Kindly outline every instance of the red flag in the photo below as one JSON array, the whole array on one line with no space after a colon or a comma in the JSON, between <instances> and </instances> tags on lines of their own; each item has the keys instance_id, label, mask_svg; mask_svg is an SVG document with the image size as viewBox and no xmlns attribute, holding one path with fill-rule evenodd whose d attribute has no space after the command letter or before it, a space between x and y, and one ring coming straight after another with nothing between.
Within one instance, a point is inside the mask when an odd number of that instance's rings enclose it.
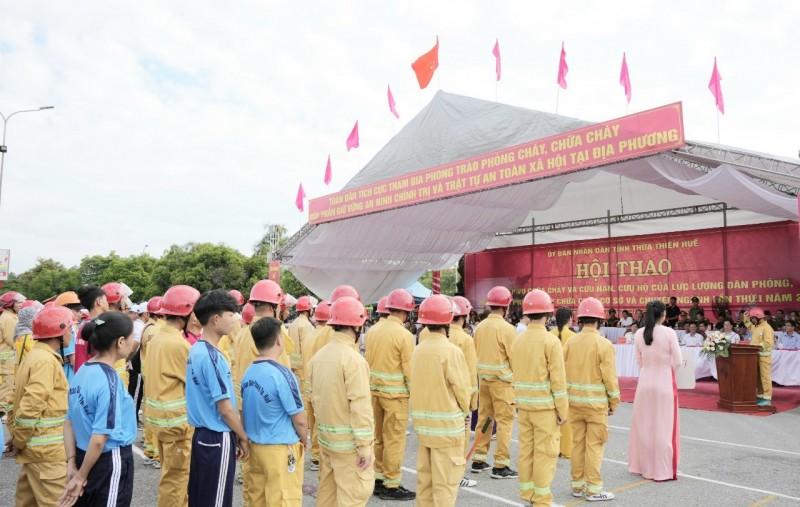
<instances>
[{"instance_id":1,"label":"red flag","mask_svg":"<svg viewBox=\"0 0 800 507\"><path fill-rule=\"evenodd\" d=\"M355 125L348 137L346 141L346 145L348 153L352 148L359 148L359 140L358 121L356 121Z\"/></svg>"},{"instance_id":2,"label":"red flag","mask_svg":"<svg viewBox=\"0 0 800 507\"><path fill-rule=\"evenodd\" d=\"M396 108L396 105L390 88L387 84L387 90L389 109L392 114L397 118L399 119L399 114Z\"/></svg>"},{"instance_id":3,"label":"red flag","mask_svg":"<svg viewBox=\"0 0 800 507\"><path fill-rule=\"evenodd\" d=\"M718 70L716 56L714 60L714 65L711 78L708 87L711 92L714 96L716 106L720 112L724 115L724 103L721 85L721 76Z\"/></svg>"},{"instance_id":4,"label":"red flag","mask_svg":"<svg viewBox=\"0 0 800 507\"><path fill-rule=\"evenodd\" d=\"M629 73L625 53L623 53L623 58L621 71L620 78L620 83L624 89L626 98L628 103L630 103L631 97L631 86Z\"/></svg>"},{"instance_id":5,"label":"red flag","mask_svg":"<svg viewBox=\"0 0 800 507\"><path fill-rule=\"evenodd\" d=\"M304 204L303 202L306 195L303 189L302 183L300 183L297 194L295 202L295 205L300 212L304 212Z\"/></svg>"},{"instance_id":6,"label":"red flag","mask_svg":"<svg viewBox=\"0 0 800 507\"><path fill-rule=\"evenodd\" d=\"M562 47L560 57L558 72L557 82L560 87L566 90L567 88L566 76L569 70L566 60L566 53L564 48L564 44L562 41Z\"/></svg>"},{"instance_id":7,"label":"red flag","mask_svg":"<svg viewBox=\"0 0 800 507\"><path fill-rule=\"evenodd\" d=\"M432 294L441 294L441 271L437 270L432 272Z\"/></svg>"},{"instance_id":8,"label":"red flag","mask_svg":"<svg viewBox=\"0 0 800 507\"><path fill-rule=\"evenodd\" d=\"M329 155L327 160L326 169L324 177L324 183L328 186L332 179L332 171L330 155Z\"/></svg>"},{"instance_id":9,"label":"red flag","mask_svg":"<svg viewBox=\"0 0 800 507\"><path fill-rule=\"evenodd\" d=\"M439 44L438 37L437 35L435 46L428 52L424 54L411 64L412 68L416 75L420 88L423 89L429 85L435 71L438 67L438 54Z\"/></svg>"},{"instance_id":10,"label":"red flag","mask_svg":"<svg viewBox=\"0 0 800 507\"><path fill-rule=\"evenodd\" d=\"M492 53L495 57L496 61L496 79L498 82L501 78L501 58L500 53L499 42L496 38L496 42L492 51Z\"/></svg>"}]
</instances>

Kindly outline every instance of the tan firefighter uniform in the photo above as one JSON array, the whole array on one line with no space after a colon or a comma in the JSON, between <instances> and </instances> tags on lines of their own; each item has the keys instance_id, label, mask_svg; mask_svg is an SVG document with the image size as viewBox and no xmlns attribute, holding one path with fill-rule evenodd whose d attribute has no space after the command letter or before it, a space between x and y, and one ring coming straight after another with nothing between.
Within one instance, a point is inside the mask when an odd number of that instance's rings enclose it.
<instances>
[{"instance_id":1,"label":"tan firefighter uniform","mask_svg":"<svg viewBox=\"0 0 800 507\"><path fill-rule=\"evenodd\" d=\"M405 451L409 393L411 357L414 349L414 338L397 317L391 316L367 339L365 358L370 368L370 386L375 424L375 475L377 480L382 480L386 489L399 488L401 479L401 468Z\"/></svg>"},{"instance_id":2,"label":"tan firefighter uniform","mask_svg":"<svg viewBox=\"0 0 800 507\"><path fill-rule=\"evenodd\" d=\"M518 419L519 451L518 463L519 469L520 497L536 506L550 506L553 499L550 486L555 474L559 451L560 433L557 420L567 421L568 409L563 349L559 340L548 332L543 324L531 323L526 330L517 337L512 346L510 357L514 380L515 403L519 411Z\"/></svg>"},{"instance_id":3,"label":"tan firefighter uniform","mask_svg":"<svg viewBox=\"0 0 800 507\"><path fill-rule=\"evenodd\" d=\"M598 330L584 327L582 331L571 338L565 348L565 358L567 385L569 404L569 418L573 433L573 446L571 459L572 489L577 492L585 489L588 495L603 492L603 482L600 473L605 444L608 438L608 419L609 411L615 411L620 402L620 395L616 370L615 352L611 342L599 334Z\"/></svg>"},{"instance_id":4,"label":"tan firefighter uniform","mask_svg":"<svg viewBox=\"0 0 800 507\"><path fill-rule=\"evenodd\" d=\"M0 415L5 414L11 411L13 402L15 377L14 374L16 361L15 360L14 333L18 318L16 314L8 308L0 314L0 378Z\"/></svg>"},{"instance_id":5,"label":"tan firefighter uniform","mask_svg":"<svg viewBox=\"0 0 800 507\"><path fill-rule=\"evenodd\" d=\"M147 378L146 361L148 346L153 337L164 324L164 319L149 322L142 331L140 346L141 373L145 386ZM154 432L153 427L147 420L148 413L147 408L147 403L142 404L144 435L144 446L143 453L147 458L159 460L158 448Z\"/></svg>"},{"instance_id":6,"label":"tan firefighter uniform","mask_svg":"<svg viewBox=\"0 0 800 507\"><path fill-rule=\"evenodd\" d=\"M60 357L48 345L36 343L20 366L13 401L13 420L9 417L9 429L14 447L21 449L15 461L22 466L16 488L16 506L55 506L64 488L66 480L66 459L63 436L64 424L68 407L68 385Z\"/></svg>"},{"instance_id":7,"label":"tan firefighter uniform","mask_svg":"<svg viewBox=\"0 0 800 507\"><path fill-rule=\"evenodd\" d=\"M480 424L491 416L497 423L497 445L495 450L494 468L505 468L510 466L510 444L514 418L513 398L514 394L512 384L513 376L509 361L509 356L513 342L517 335L514 327L497 314L491 314L477 326L474 333L474 341L477 359L477 370L480 383L478 405L478 423ZM476 450L473 460L477 462L487 462L490 439L486 438L482 440Z\"/></svg>"},{"instance_id":8,"label":"tan firefighter uniform","mask_svg":"<svg viewBox=\"0 0 800 507\"><path fill-rule=\"evenodd\" d=\"M145 384L145 402L147 409L147 421L152 425L162 466L158 497L158 507L179 507L188 505L188 488L191 445L193 430L187 420L185 392L186 370L190 346L177 329L165 324L156 333L148 343L146 356L145 369L148 373Z\"/></svg>"},{"instance_id":9,"label":"tan firefighter uniform","mask_svg":"<svg viewBox=\"0 0 800 507\"><path fill-rule=\"evenodd\" d=\"M762 346L759 352L759 361L758 366L759 378L757 392L759 397L768 400L772 400L772 383L771 379L772 351L774 345L775 337L774 331L766 319L762 319L758 325L751 327L752 338L750 344Z\"/></svg>"},{"instance_id":10,"label":"tan firefighter uniform","mask_svg":"<svg viewBox=\"0 0 800 507\"><path fill-rule=\"evenodd\" d=\"M571 457L572 443L572 432L571 425L568 420L560 426L560 456L568 459ZM570 338L574 336L575 332L570 329L569 325L565 324L561 332L561 340L562 350L563 350ZM554 336L558 336L558 330L554 328L550 331Z\"/></svg>"},{"instance_id":11,"label":"tan firefighter uniform","mask_svg":"<svg viewBox=\"0 0 800 507\"><path fill-rule=\"evenodd\" d=\"M410 408L412 421L419 442L417 460L417 492L416 501L418 506L454 506L460 482L464 474L466 462L464 452L464 422L469 412L472 387L469 370L463 353L458 346L448 341L444 334L429 333L427 339L417 347L412 356Z\"/></svg>"},{"instance_id":12,"label":"tan firefighter uniform","mask_svg":"<svg viewBox=\"0 0 800 507\"><path fill-rule=\"evenodd\" d=\"M234 344L235 340L242 328L240 320L236 318L229 334L222 336L218 342L217 347L231 366L231 371L233 377L235 368L235 361ZM232 382L236 382L235 377L234 377ZM240 403L236 406L241 406ZM242 400L236 400L239 402Z\"/></svg>"},{"instance_id":13,"label":"tan firefighter uniform","mask_svg":"<svg viewBox=\"0 0 800 507\"><path fill-rule=\"evenodd\" d=\"M318 463L320 458L320 453L316 423L313 407L313 402L311 390L311 384L308 376L310 369L309 364L316 350L316 345L318 341L327 345L334 332L332 327L325 325L319 325L303 342L302 346L303 370L303 384L301 387L304 403L306 407L307 423L310 431L311 443L311 460Z\"/></svg>"},{"instance_id":14,"label":"tan firefighter uniform","mask_svg":"<svg viewBox=\"0 0 800 507\"><path fill-rule=\"evenodd\" d=\"M329 344L322 348L320 353L314 355L309 364L309 377L321 451L317 505L325 507L330 506L348 507L365 506L374 488L375 473L372 467L360 471L355 464L358 456L372 456L374 439L372 406L370 401L369 368L365 360L361 356L353 339L342 333L333 333Z\"/></svg>"},{"instance_id":15,"label":"tan firefighter uniform","mask_svg":"<svg viewBox=\"0 0 800 507\"><path fill-rule=\"evenodd\" d=\"M290 356L291 369L297 378L299 387L303 385L303 366L302 345L307 336L314 332L314 327L309 320L305 313L300 313L288 327L288 333L293 342L293 352Z\"/></svg>"},{"instance_id":16,"label":"tan firefighter uniform","mask_svg":"<svg viewBox=\"0 0 800 507\"><path fill-rule=\"evenodd\" d=\"M120 377L123 383L122 385L127 389L129 381L129 373L127 369L127 365L128 361L127 358L124 358L114 363L113 367Z\"/></svg>"}]
</instances>

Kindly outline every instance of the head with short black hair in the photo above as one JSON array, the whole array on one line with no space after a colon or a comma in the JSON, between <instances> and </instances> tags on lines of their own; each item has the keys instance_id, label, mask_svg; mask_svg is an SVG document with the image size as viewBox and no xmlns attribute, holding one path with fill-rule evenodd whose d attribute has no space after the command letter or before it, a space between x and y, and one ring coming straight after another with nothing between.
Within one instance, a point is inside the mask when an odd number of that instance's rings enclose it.
<instances>
[{"instance_id":1,"label":"head with short black hair","mask_svg":"<svg viewBox=\"0 0 800 507\"><path fill-rule=\"evenodd\" d=\"M99 287L92 285L84 285L76 291L81 304L85 308L90 312L96 308L99 307L104 310L108 308L107 300L103 309L103 302L106 297L105 292Z\"/></svg>"},{"instance_id":2,"label":"head with short black hair","mask_svg":"<svg viewBox=\"0 0 800 507\"><path fill-rule=\"evenodd\" d=\"M92 352L105 353L117 347L121 349L120 354L126 356L132 346L132 342L133 328L133 323L129 317L122 312L114 311L104 312L94 319L86 323L81 330L81 337L88 342L90 355Z\"/></svg>"},{"instance_id":3,"label":"head with short black hair","mask_svg":"<svg viewBox=\"0 0 800 507\"><path fill-rule=\"evenodd\" d=\"M600 322L601 324L601 319L593 317L579 317L578 320L579 324L584 325L588 324L590 325L594 325L599 327Z\"/></svg>"},{"instance_id":4,"label":"head with short black hair","mask_svg":"<svg viewBox=\"0 0 800 507\"><path fill-rule=\"evenodd\" d=\"M426 325L423 327L427 327L430 332L441 332L447 336L449 337L449 325L438 325L428 324L430 325Z\"/></svg>"},{"instance_id":5,"label":"head with short black hair","mask_svg":"<svg viewBox=\"0 0 800 507\"><path fill-rule=\"evenodd\" d=\"M194 305L193 312L201 325L206 326L212 317L216 315L221 315L227 312L235 313L239 310L235 299L226 290L220 289L216 289L203 293Z\"/></svg>"},{"instance_id":6,"label":"head with short black hair","mask_svg":"<svg viewBox=\"0 0 800 507\"><path fill-rule=\"evenodd\" d=\"M697 329L697 324L693 322L689 322L688 326L690 333L696 333Z\"/></svg>"},{"instance_id":7,"label":"head with short black hair","mask_svg":"<svg viewBox=\"0 0 800 507\"><path fill-rule=\"evenodd\" d=\"M677 297L673 296L672 295L669 299L671 304L675 304L677 301Z\"/></svg>"},{"instance_id":8,"label":"head with short black hair","mask_svg":"<svg viewBox=\"0 0 800 507\"><path fill-rule=\"evenodd\" d=\"M278 336L281 335L281 322L275 318L269 317L265 317L260 319L252 325L250 329L256 348L260 350L270 349L276 345Z\"/></svg>"}]
</instances>

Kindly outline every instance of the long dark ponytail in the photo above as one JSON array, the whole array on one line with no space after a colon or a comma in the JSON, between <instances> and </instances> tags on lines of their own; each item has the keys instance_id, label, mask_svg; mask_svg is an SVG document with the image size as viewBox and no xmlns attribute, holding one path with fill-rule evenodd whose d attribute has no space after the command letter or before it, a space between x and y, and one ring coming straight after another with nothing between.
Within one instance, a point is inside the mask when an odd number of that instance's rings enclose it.
<instances>
[{"instance_id":1,"label":"long dark ponytail","mask_svg":"<svg viewBox=\"0 0 800 507\"><path fill-rule=\"evenodd\" d=\"M558 337L560 341L562 339L561 335L562 329L565 325L571 321L572 316L572 312L570 308L566 307L559 307L555 314L556 320L556 327L558 331Z\"/></svg>"},{"instance_id":2,"label":"long dark ponytail","mask_svg":"<svg viewBox=\"0 0 800 507\"><path fill-rule=\"evenodd\" d=\"M656 324L665 312L665 304L659 300L654 300L647 303L645 318L644 341L647 346L651 346L653 339L653 331Z\"/></svg>"}]
</instances>

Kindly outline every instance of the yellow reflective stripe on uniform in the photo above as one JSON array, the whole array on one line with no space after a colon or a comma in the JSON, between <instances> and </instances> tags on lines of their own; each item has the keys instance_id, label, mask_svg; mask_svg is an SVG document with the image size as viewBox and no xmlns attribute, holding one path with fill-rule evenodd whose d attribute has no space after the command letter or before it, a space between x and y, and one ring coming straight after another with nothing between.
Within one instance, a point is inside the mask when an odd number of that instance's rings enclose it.
<instances>
[{"instance_id":1,"label":"yellow reflective stripe on uniform","mask_svg":"<svg viewBox=\"0 0 800 507\"><path fill-rule=\"evenodd\" d=\"M432 420L459 420L464 418L467 415L461 411L449 412L421 411L415 411L411 410L411 417L414 418Z\"/></svg>"},{"instance_id":2,"label":"yellow reflective stripe on uniform","mask_svg":"<svg viewBox=\"0 0 800 507\"><path fill-rule=\"evenodd\" d=\"M547 389L549 390L551 385L549 381L545 381L547 382L535 383L516 382L512 385L515 389L526 390L540 390Z\"/></svg>"},{"instance_id":3,"label":"yellow reflective stripe on uniform","mask_svg":"<svg viewBox=\"0 0 800 507\"><path fill-rule=\"evenodd\" d=\"M352 434L353 430L351 426L347 425L342 425L338 426L334 425L329 425L317 424L318 431L320 431L332 434Z\"/></svg>"},{"instance_id":4,"label":"yellow reflective stripe on uniform","mask_svg":"<svg viewBox=\"0 0 800 507\"><path fill-rule=\"evenodd\" d=\"M570 395L568 399L572 403L607 403L607 398L603 397L592 397L576 396Z\"/></svg>"},{"instance_id":5,"label":"yellow reflective stripe on uniform","mask_svg":"<svg viewBox=\"0 0 800 507\"><path fill-rule=\"evenodd\" d=\"M620 392L618 391L614 391L612 392L608 392L607 394L608 398L619 398L620 396Z\"/></svg>"},{"instance_id":6,"label":"yellow reflective stripe on uniform","mask_svg":"<svg viewBox=\"0 0 800 507\"><path fill-rule=\"evenodd\" d=\"M181 399L179 399L168 401L163 402L151 399L146 399L145 402L147 406L155 409L164 410L173 410L185 407L186 403L185 397Z\"/></svg>"},{"instance_id":7,"label":"yellow reflective stripe on uniform","mask_svg":"<svg viewBox=\"0 0 800 507\"><path fill-rule=\"evenodd\" d=\"M14 416L14 424L23 427L45 428L52 427L56 427L64 424L66 417L48 418L29 419L21 418Z\"/></svg>"},{"instance_id":8,"label":"yellow reflective stripe on uniform","mask_svg":"<svg viewBox=\"0 0 800 507\"><path fill-rule=\"evenodd\" d=\"M477 363L477 369L494 370L501 370L509 368L509 362L505 362L499 365L488 363Z\"/></svg>"},{"instance_id":9,"label":"yellow reflective stripe on uniform","mask_svg":"<svg viewBox=\"0 0 800 507\"><path fill-rule=\"evenodd\" d=\"M4 351L0 352L0 361L11 360L15 360L16 356L16 354L15 350L10 350L8 351Z\"/></svg>"},{"instance_id":10,"label":"yellow reflective stripe on uniform","mask_svg":"<svg viewBox=\"0 0 800 507\"><path fill-rule=\"evenodd\" d=\"M418 434L428 436L454 437L456 436L463 435L465 431L463 425L451 428L435 428L424 426L414 425L414 429Z\"/></svg>"},{"instance_id":11,"label":"yellow reflective stripe on uniform","mask_svg":"<svg viewBox=\"0 0 800 507\"><path fill-rule=\"evenodd\" d=\"M540 397L526 397L516 396L515 399L516 403L522 405L544 405L553 404L553 400L552 396Z\"/></svg>"},{"instance_id":12,"label":"yellow reflective stripe on uniform","mask_svg":"<svg viewBox=\"0 0 800 507\"><path fill-rule=\"evenodd\" d=\"M471 390L471 393L475 393L479 392L479 390L478 386L474 386Z\"/></svg>"},{"instance_id":13,"label":"yellow reflective stripe on uniform","mask_svg":"<svg viewBox=\"0 0 800 507\"><path fill-rule=\"evenodd\" d=\"M386 373L373 370L370 370L370 376L383 380L392 381L403 381L404 377L402 373Z\"/></svg>"},{"instance_id":14,"label":"yellow reflective stripe on uniform","mask_svg":"<svg viewBox=\"0 0 800 507\"><path fill-rule=\"evenodd\" d=\"M186 415L185 415L174 418L168 419L156 418L148 416L145 417L146 421L152 425L164 428L171 427L175 427L183 425L188 423L188 419Z\"/></svg>"},{"instance_id":15,"label":"yellow reflective stripe on uniform","mask_svg":"<svg viewBox=\"0 0 800 507\"><path fill-rule=\"evenodd\" d=\"M353 429L354 436L358 439L365 440L369 440L374 438L374 431L371 427L367 429Z\"/></svg>"},{"instance_id":16,"label":"yellow reflective stripe on uniform","mask_svg":"<svg viewBox=\"0 0 800 507\"><path fill-rule=\"evenodd\" d=\"M39 446L57 444L63 444L64 439L63 437L63 433L59 433L55 434L33 437L27 442L27 446Z\"/></svg>"},{"instance_id":17,"label":"yellow reflective stripe on uniform","mask_svg":"<svg viewBox=\"0 0 800 507\"><path fill-rule=\"evenodd\" d=\"M336 441L332 441L327 439L321 435L318 435L318 443L322 446L332 450L354 450L356 446L355 440L351 440L340 442Z\"/></svg>"},{"instance_id":18,"label":"yellow reflective stripe on uniform","mask_svg":"<svg viewBox=\"0 0 800 507\"><path fill-rule=\"evenodd\" d=\"M567 385L568 388L573 389L589 391L605 391L606 389L604 384L584 384L568 382Z\"/></svg>"},{"instance_id":19,"label":"yellow reflective stripe on uniform","mask_svg":"<svg viewBox=\"0 0 800 507\"><path fill-rule=\"evenodd\" d=\"M520 485L520 490L525 491L534 489L534 483L532 482L524 482L526 483L521 482Z\"/></svg>"},{"instance_id":20,"label":"yellow reflective stripe on uniform","mask_svg":"<svg viewBox=\"0 0 800 507\"><path fill-rule=\"evenodd\" d=\"M598 493L603 491L603 484L599 484L601 485L590 485L586 488L588 493Z\"/></svg>"},{"instance_id":21,"label":"yellow reflective stripe on uniform","mask_svg":"<svg viewBox=\"0 0 800 507\"><path fill-rule=\"evenodd\" d=\"M574 488L582 488L586 485L585 481L572 481L571 483L571 487Z\"/></svg>"},{"instance_id":22,"label":"yellow reflective stripe on uniform","mask_svg":"<svg viewBox=\"0 0 800 507\"><path fill-rule=\"evenodd\" d=\"M391 394L404 394L409 392L405 386L386 386L374 384L370 384L370 390L375 391L383 392Z\"/></svg>"},{"instance_id":23,"label":"yellow reflective stripe on uniform","mask_svg":"<svg viewBox=\"0 0 800 507\"><path fill-rule=\"evenodd\" d=\"M551 490L550 487L542 488L538 488L534 487L533 489L535 495L547 495L551 494Z\"/></svg>"},{"instance_id":24,"label":"yellow reflective stripe on uniform","mask_svg":"<svg viewBox=\"0 0 800 507\"><path fill-rule=\"evenodd\" d=\"M568 392L564 391L559 391L557 392L553 392L552 394L553 398L561 398L566 396Z\"/></svg>"}]
</instances>

